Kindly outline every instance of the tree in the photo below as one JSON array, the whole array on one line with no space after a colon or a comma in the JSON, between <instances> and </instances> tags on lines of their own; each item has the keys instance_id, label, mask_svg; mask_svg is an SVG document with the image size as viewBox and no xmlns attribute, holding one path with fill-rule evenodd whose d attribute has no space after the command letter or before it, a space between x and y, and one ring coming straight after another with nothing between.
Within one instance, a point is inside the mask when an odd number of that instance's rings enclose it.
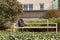
<instances>
[{"instance_id":1,"label":"tree","mask_svg":"<svg viewBox=\"0 0 60 40\"><path fill-rule=\"evenodd\" d=\"M2 29L6 28L6 27L9 23L13 23L17 21L17 20L20 16L21 13L23 13L23 8L21 3L16 0L0 0L0 29Z\"/></svg>"}]
</instances>

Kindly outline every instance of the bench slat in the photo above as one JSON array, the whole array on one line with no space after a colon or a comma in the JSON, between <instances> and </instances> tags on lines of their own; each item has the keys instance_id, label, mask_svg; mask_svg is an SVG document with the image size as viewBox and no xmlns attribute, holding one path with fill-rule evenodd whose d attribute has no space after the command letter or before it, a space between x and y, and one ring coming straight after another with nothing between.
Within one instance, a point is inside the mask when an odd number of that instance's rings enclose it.
<instances>
[{"instance_id":1,"label":"bench slat","mask_svg":"<svg viewBox=\"0 0 60 40\"><path fill-rule=\"evenodd\" d=\"M30 27L26 26L28 27L14 27L17 28L56 28L55 26L51 26L47 27L45 26L39 27L41 26L36 27L32 27L34 26Z\"/></svg>"}]
</instances>

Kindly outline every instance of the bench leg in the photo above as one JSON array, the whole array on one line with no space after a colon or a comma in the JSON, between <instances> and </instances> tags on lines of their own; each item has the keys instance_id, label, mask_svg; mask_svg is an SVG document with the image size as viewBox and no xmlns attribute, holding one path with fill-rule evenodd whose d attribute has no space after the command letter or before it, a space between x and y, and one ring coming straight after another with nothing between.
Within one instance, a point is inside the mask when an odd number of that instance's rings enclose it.
<instances>
[{"instance_id":1,"label":"bench leg","mask_svg":"<svg viewBox=\"0 0 60 40\"><path fill-rule=\"evenodd\" d=\"M48 33L48 29L47 27L47 31Z\"/></svg>"},{"instance_id":2,"label":"bench leg","mask_svg":"<svg viewBox=\"0 0 60 40\"><path fill-rule=\"evenodd\" d=\"M57 28L56 27L56 32L58 32Z\"/></svg>"}]
</instances>

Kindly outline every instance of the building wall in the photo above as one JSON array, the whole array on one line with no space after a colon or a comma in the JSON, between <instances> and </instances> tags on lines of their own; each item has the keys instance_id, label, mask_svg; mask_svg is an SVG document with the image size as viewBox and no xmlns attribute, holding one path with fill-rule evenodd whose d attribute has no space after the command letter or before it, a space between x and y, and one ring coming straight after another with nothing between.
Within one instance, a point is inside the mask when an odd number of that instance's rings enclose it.
<instances>
[{"instance_id":1,"label":"building wall","mask_svg":"<svg viewBox=\"0 0 60 40\"><path fill-rule=\"evenodd\" d=\"M16 0L22 3L23 5L26 4L33 4L33 10L40 10L40 4L44 3L44 9L46 10L53 9L53 0Z\"/></svg>"}]
</instances>

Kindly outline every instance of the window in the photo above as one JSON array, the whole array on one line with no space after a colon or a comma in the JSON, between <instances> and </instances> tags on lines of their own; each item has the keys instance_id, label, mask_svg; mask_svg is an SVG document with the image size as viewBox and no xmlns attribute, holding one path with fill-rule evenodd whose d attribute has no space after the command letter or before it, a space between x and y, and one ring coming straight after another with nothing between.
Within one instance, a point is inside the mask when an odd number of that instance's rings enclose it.
<instances>
[{"instance_id":1,"label":"window","mask_svg":"<svg viewBox=\"0 0 60 40\"><path fill-rule=\"evenodd\" d=\"M54 1L55 1L56 0L54 0Z\"/></svg>"},{"instance_id":2,"label":"window","mask_svg":"<svg viewBox=\"0 0 60 40\"><path fill-rule=\"evenodd\" d=\"M24 4L24 10L33 10L33 4Z\"/></svg>"},{"instance_id":3,"label":"window","mask_svg":"<svg viewBox=\"0 0 60 40\"><path fill-rule=\"evenodd\" d=\"M44 4L40 4L40 10L44 10Z\"/></svg>"},{"instance_id":4,"label":"window","mask_svg":"<svg viewBox=\"0 0 60 40\"><path fill-rule=\"evenodd\" d=\"M29 10L33 10L33 5L31 4L29 4Z\"/></svg>"},{"instance_id":5,"label":"window","mask_svg":"<svg viewBox=\"0 0 60 40\"><path fill-rule=\"evenodd\" d=\"M26 3L24 6L24 10L28 10L28 5Z\"/></svg>"}]
</instances>

